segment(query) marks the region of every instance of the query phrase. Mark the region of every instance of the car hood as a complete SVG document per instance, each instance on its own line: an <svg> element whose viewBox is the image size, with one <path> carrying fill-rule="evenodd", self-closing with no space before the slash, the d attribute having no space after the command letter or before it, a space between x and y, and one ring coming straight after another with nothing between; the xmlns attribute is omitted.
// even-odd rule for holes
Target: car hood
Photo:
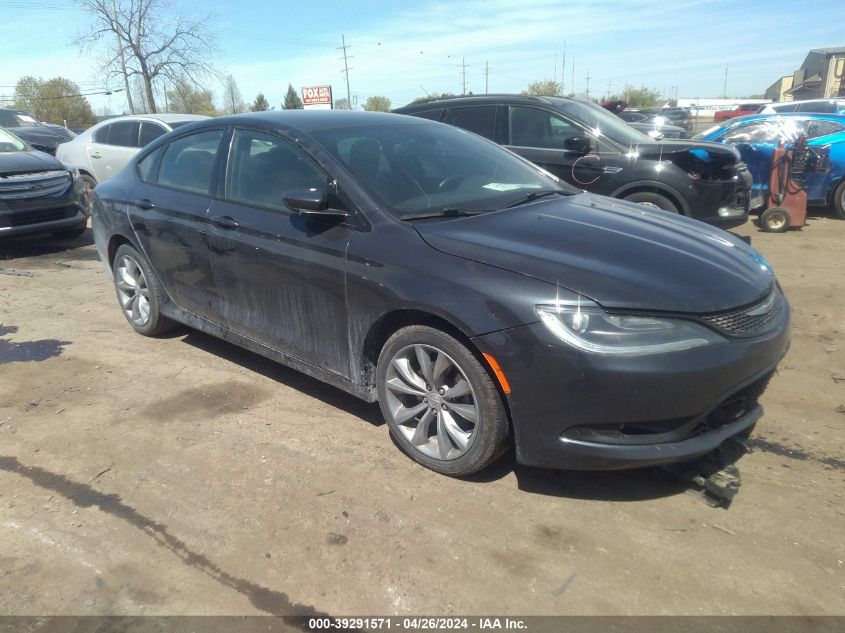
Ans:
<svg viewBox="0 0 845 633"><path fill-rule="evenodd" d="M675 156L683 154L690 154L703 163L716 161L727 164L733 164L738 162L738 153L730 146L719 143L696 140L678 139L672 139L639 144L635 149L640 158L667 160Z"/></svg>
<svg viewBox="0 0 845 633"><path fill-rule="evenodd" d="M68 140L63 136L45 126L28 126L29 127L6 128L20 138L31 144L42 146L51 150L55 150L58 145Z"/></svg>
<svg viewBox="0 0 845 633"><path fill-rule="evenodd" d="M707 313L744 305L761 297L769 290L774 278L771 268L763 257L737 237L694 220L614 199L584 193L471 217L414 223L414 227L428 244L439 251L539 279L582 294L609 308L692 313Z"/></svg>
<svg viewBox="0 0 845 633"><path fill-rule="evenodd" d="M49 154L32 149L15 152L0 152L0 176L7 176L12 174L34 172L58 170L64 170L65 168L61 162Z"/></svg>

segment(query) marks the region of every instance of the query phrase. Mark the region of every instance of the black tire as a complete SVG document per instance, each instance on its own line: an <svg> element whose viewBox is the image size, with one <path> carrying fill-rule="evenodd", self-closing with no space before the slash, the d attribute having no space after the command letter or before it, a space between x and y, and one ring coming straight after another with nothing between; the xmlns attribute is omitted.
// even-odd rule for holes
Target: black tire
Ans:
<svg viewBox="0 0 845 633"><path fill-rule="evenodd" d="M63 239L74 239L83 236L87 230L87 219L86 222L74 227L53 231L52 233L56 238Z"/></svg>
<svg viewBox="0 0 845 633"><path fill-rule="evenodd" d="M90 217L91 213L90 206L90 201L87 195L88 190L93 190L97 185L97 181L93 177L85 173L81 173L79 179L85 184L86 197L85 202L87 203L83 212L86 217Z"/></svg>
<svg viewBox="0 0 845 633"><path fill-rule="evenodd" d="M666 197L660 194L648 192L638 192L627 195L622 199L647 206L653 206L672 213L679 213L679 210L675 204Z"/></svg>
<svg viewBox="0 0 845 633"><path fill-rule="evenodd" d="M834 193L833 208L835 217L845 220L845 180L839 184Z"/></svg>
<svg viewBox="0 0 845 633"><path fill-rule="evenodd" d="M510 429L506 410L495 382L482 362L462 342L441 331L427 326L415 325L402 328L393 334L384 345L379 356L376 374L379 404L392 436L405 453L420 464L436 472L453 477L466 476L486 468L505 451L510 441ZM393 391L388 393L387 380L392 361L409 349L423 347L436 354L443 353L452 364L446 372L454 371L459 380L462 373L471 387L473 407L476 416L467 447L461 449L457 444L451 445L454 451L464 450L463 454L452 458L439 459L424 453L405 435L412 432L407 425L400 428L391 411L391 403L398 401ZM444 422L444 436L446 417L433 411L429 428L440 430L440 422ZM454 403L438 399L445 411ZM438 388L436 383L430 386L429 399ZM457 420L466 423L457 413L446 411ZM413 404L419 396L408 395ZM436 409L438 404L425 405ZM443 373L444 382L448 373Z"/></svg>
<svg viewBox="0 0 845 633"><path fill-rule="evenodd" d="M121 311L134 330L140 334L151 337L159 335L178 326L175 322L161 314L160 309L162 304L163 290L147 261L137 250L128 244L119 246L115 254L113 266L113 279ZM141 322L132 319L125 306L122 297L128 294L121 288L120 284L122 277L120 270L126 262L126 257L136 263L143 275L144 285L147 292L148 315L145 321Z"/></svg>
<svg viewBox="0 0 845 633"><path fill-rule="evenodd" d="M785 209L778 207L770 207L761 213L759 219L759 224L761 229L766 232L779 233L783 233L788 231L790 227L790 218L789 214Z"/></svg>

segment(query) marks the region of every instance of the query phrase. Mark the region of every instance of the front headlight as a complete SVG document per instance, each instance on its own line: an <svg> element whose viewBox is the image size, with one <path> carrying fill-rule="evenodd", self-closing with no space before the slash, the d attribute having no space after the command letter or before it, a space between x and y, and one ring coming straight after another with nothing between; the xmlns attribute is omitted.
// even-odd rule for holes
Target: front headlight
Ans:
<svg viewBox="0 0 845 633"><path fill-rule="evenodd" d="M545 326L561 340L580 350L597 355L634 357L680 351L726 340L705 326L687 320L661 317L607 314L597 303L577 294L573 299L556 301L552 304L535 305L534 309Z"/></svg>

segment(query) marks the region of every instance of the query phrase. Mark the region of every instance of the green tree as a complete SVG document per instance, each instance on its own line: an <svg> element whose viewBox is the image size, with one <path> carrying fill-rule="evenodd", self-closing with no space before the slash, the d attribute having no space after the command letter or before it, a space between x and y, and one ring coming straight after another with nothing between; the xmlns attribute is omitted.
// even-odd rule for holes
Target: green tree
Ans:
<svg viewBox="0 0 845 633"><path fill-rule="evenodd" d="M659 91L649 89L643 86L639 88L631 86L626 86L621 96L613 97L615 99L621 99L628 103L629 107L645 108L658 106L662 99Z"/></svg>
<svg viewBox="0 0 845 633"><path fill-rule="evenodd" d="M532 81L522 93L523 95L546 96L562 96L562 87L560 83L553 80Z"/></svg>
<svg viewBox="0 0 845 633"><path fill-rule="evenodd" d="M78 86L66 78L58 77L47 80L26 75L17 82L14 95L14 107L29 113L41 121L59 124L82 128L88 127L96 121L89 102L80 93Z"/></svg>
<svg viewBox="0 0 845 633"><path fill-rule="evenodd" d="M303 105L302 101L297 93L290 83L284 98L283 107L285 109L302 109Z"/></svg>
<svg viewBox="0 0 845 633"><path fill-rule="evenodd" d="M412 103L422 103L456 96L452 93L445 92L443 93L433 93L429 95L422 97L418 97L413 100Z"/></svg>
<svg viewBox="0 0 845 633"><path fill-rule="evenodd" d="M335 100L334 109L343 110L351 110L350 105L348 99L344 98L340 98Z"/></svg>
<svg viewBox="0 0 845 633"><path fill-rule="evenodd" d="M255 112L263 111L267 111L271 109L270 103L266 98L263 93L259 92L256 97L253 103L249 107L250 111Z"/></svg>
<svg viewBox="0 0 845 633"><path fill-rule="evenodd" d="M169 103L169 109L173 112L185 114L197 114L211 116L216 116L218 113L214 104L214 95L211 90L197 89L188 77L180 77L173 84L173 88L167 91L167 96Z"/></svg>
<svg viewBox="0 0 845 633"><path fill-rule="evenodd" d="M391 100L384 96L377 96L369 96L363 106L364 111L386 112L390 112Z"/></svg>

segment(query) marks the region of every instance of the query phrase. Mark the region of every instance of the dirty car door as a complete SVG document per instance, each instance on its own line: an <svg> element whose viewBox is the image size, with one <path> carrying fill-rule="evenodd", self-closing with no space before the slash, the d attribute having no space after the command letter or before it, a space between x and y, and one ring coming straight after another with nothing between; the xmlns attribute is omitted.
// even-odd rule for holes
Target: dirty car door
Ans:
<svg viewBox="0 0 845 633"><path fill-rule="evenodd" d="M209 214L213 273L220 292L223 325L266 346L346 377L349 373L345 287L346 249L354 228L339 218L316 220L288 209L282 201L283 192L295 189L327 189L328 176L303 149L278 136L248 129L235 129L232 140L226 174L225 200L214 200Z"/></svg>
<svg viewBox="0 0 845 633"><path fill-rule="evenodd" d="M218 152L225 130L221 128L181 137L147 155L138 163L140 183L129 198L129 217L139 243L169 296L179 306L203 317L215 319L219 311L208 252L207 215L211 200L210 195Z"/></svg>

